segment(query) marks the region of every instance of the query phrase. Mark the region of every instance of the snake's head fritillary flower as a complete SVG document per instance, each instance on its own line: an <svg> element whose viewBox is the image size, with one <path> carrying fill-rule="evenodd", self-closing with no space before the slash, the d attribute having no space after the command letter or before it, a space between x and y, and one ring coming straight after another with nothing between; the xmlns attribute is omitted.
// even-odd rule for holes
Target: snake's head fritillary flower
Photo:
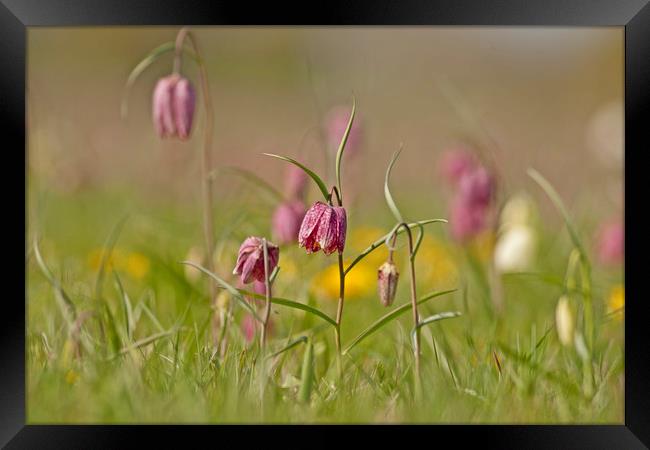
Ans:
<svg viewBox="0 0 650 450"><path fill-rule="evenodd" d="M608 265L617 265L622 263L624 258L624 226L622 222L618 220L604 225L600 229L597 238L597 253L599 261L603 264Z"/></svg>
<svg viewBox="0 0 650 450"><path fill-rule="evenodd" d="M279 205L273 214L272 223L274 238L279 244L285 244L297 241L302 221L305 215L305 207L302 201L298 200L286 202Z"/></svg>
<svg viewBox="0 0 650 450"><path fill-rule="evenodd" d="M336 153L347 127L350 116L350 109L346 106L336 106L330 110L326 118L326 133L329 148ZM362 142L362 128L359 116L356 115L349 133L345 149L345 155L351 157L357 154Z"/></svg>
<svg viewBox="0 0 650 450"><path fill-rule="evenodd" d="M556 326L559 339L564 346L568 346L572 344L574 339L575 324L573 315L567 296L562 296L559 300L556 309Z"/></svg>
<svg viewBox="0 0 650 450"><path fill-rule="evenodd" d="M308 253L316 252L322 249L324 253L328 255L338 250L341 254L344 248L346 236L347 223L346 212L343 207L334 207L318 201L307 211L301 225L299 232L299 243L300 247L304 247Z"/></svg>
<svg viewBox="0 0 650 450"><path fill-rule="evenodd" d="M289 199L304 199L305 197L308 185L308 175L300 168L292 164L287 166L285 185L286 194Z"/></svg>
<svg viewBox="0 0 650 450"><path fill-rule="evenodd" d="M528 270L533 262L536 250L536 234L532 227L525 225L513 225L505 229L505 230L500 236L497 242L494 252L494 262L496 270L502 273L520 272Z"/></svg>
<svg viewBox="0 0 650 450"><path fill-rule="evenodd" d="M235 268L233 272L234 275L239 275L242 283L247 284L254 280L261 282L265 282L264 257L263 240L258 237L248 237L242 244L239 250L238 256ZM278 264L279 256L279 248L275 245L267 241L269 273L269 277Z"/></svg>
<svg viewBox="0 0 650 450"><path fill-rule="evenodd" d="M457 185L461 178L477 166L476 158L469 152L463 149L458 149L454 150L450 150L444 153L440 162L440 170L442 175L450 185L454 186Z"/></svg>
<svg viewBox="0 0 650 450"><path fill-rule="evenodd" d="M485 228L487 220L487 209L484 205L473 204L463 197L458 197L453 200L451 207L449 223L451 227L452 236L459 241L465 241L479 234Z"/></svg>
<svg viewBox="0 0 650 450"><path fill-rule="evenodd" d="M467 172L460 178L458 187L459 195L465 198L468 203L485 206L491 202L495 189L495 184L494 179L485 167L478 167Z"/></svg>
<svg viewBox="0 0 650 450"><path fill-rule="evenodd" d="M188 139L190 134L195 107L195 91L190 81L176 74L172 74L159 80L154 88L152 104L154 125L156 132L161 138L176 137L182 140Z"/></svg>
<svg viewBox="0 0 650 450"><path fill-rule="evenodd" d="M378 287L379 297L382 305L388 307L393 303L396 294L396 290L399 277L399 274L394 263L387 261L381 265L378 270Z"/></svg>

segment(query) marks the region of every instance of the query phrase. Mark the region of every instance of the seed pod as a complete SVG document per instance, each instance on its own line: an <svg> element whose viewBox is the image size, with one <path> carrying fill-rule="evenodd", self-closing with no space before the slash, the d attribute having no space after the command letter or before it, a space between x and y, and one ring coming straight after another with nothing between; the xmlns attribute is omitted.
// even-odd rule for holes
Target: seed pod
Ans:
<svg viewBox="0 0 650 450"><path fill-rule="evenodd" d="M381 265L378 271L378 287L379 297L382 305L388 307L393 303L395 297L399 274L394 263L388 261Z"/></svg>
<svg viewBox="0 0 650 450"><path fill-rule="evenodd" d="M564 346L568 346L572 345L574 339L575 325L573 314L570 307L568 299L566 296L562 296L559 300L556 309L556 326L559 339Z"/></svg>

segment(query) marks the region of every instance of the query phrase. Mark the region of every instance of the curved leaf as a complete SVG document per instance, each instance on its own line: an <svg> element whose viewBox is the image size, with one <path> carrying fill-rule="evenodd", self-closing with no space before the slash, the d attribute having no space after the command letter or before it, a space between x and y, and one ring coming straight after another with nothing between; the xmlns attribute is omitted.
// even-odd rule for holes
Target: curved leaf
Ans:
<svg viewBox="0 0 650 450"><path fill-rule="evenodd" d="M302 169L306 173L312 178L319 188L321 192L326 200L329 198L329 193L325 184L321 178L315 173L311 170L297 161L291 158L279 155L267 153L263 153L264 155L269 156L283 160L291 163Z"/></svg>
<svg viewBox="0 0 650 450"><path fill-rule="evenodd" d="M305 311L315 315L326 321L331 325L336 326L336 322L326 314L319 310L308 305L283 298L271 297L271 303L286 306L288 307ZM266 299L265 295L262 295L241 289L237 289L239 293L251 297L261 299Z"/></svg>
<svg viewBox="0 0 650 450"><path fill-rule="evenodd" d="M341 177L341 173L340 169L342 157L349 135L351 129L355 114L356 106L356 101L354 95L352 98L352 108L349 120L345 131L340 143L338 150L337 150L335 166L338 191L342 200Z"/></svg>
<svg viewBox="0 0 650 450"><path fill-rule="evenodd" d="M394 233L399 235L401 233L405 231L404 227L400 227L394 232L394 228L388 233L375 241L367 248L356 257L348 266L343 273L346 274L357 264L364 258L373 251L386 243L385 241ZM421 226L426 225L432 223L445 223L449 222L445 219L430 219L411 223L407 225L409 228L413 228L417 226Z"/></svg>
<svg viewBox="0 0 650 450"><path fill-rule="evenodd" d="M360 334L344 349L342 353L346 354L363 340L374 333L387 324L411 308L411 303L408 302L381 317ZM456 291L456 289L441 291L428 294L420 298L417 303L419 305L424 303L433 298L448 294Z"/></svg>
<svg viewBox="0 0 650 450"><path fill-rule="evenodd" d="M289 343L281 349L267 356L267 358L271 358L277 356L281 354L302 343L306 343L308 341L308 337L303 335Z"/></svg>
<svg viewBox="0 0 650 450"><path fill-rule="evenodd" d="M389 180L392 169L403 148L403 144L400 144L400 148L395 152L389 164L385 175L384 190L385 199L388 206L398 223L404 222L402 215L397 206L393 198L389 188Z"/></svg>
<svg viewBox="0 0 650 450"><path fill-rule="evenodd" d="M181 264L189 265L201 271L206 274L212 278L220 285L227 290L239 301L242 306L250 312L257 321L263 323L263 321L256 312L254 308L245 300L239 290L234 287L215 274L206 269L200 265L194 263L189 261L182 261Z"/></svg>
<svg viewBox="0 0 650 450"><path fill-rule="evenodd" d="M461 313L456 311L457 312L445 312L439 313L422 320L411 332L411 337L414 342L416 338L416 332L422 327L435 322L446 319L451 318L457 317L461 315Z"/></svg>

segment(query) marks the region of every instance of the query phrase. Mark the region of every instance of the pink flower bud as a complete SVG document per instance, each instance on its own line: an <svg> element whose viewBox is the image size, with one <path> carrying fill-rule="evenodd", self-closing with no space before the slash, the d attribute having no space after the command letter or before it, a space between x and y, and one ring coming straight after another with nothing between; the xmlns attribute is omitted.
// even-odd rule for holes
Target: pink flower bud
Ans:
<svg viewBox="0 0 650 450"><path fill-rule="evenodd" d="M328 145L332 151L337 151L344 134L347 127L350 115L350 108L346 106L338 106L331 109L326 118L326 125ZM357 153L360 147L362 139L362 130L358 113L353 122L346 145L344 155L351 156Z"/></svg>
<svg viewBox="0 0 650 450"><path fill-rule="evenodd" d="M297 241L300 228L303 219L305 215L305 207L302 201L298 200L283 203L278 206L273 215L272 222L274 238L281 245Z"/></svg>
<svg viewBox="0 0 650 450"><path fill-rule="evenodd" d="M379 297L382 305L388 307L393 303L395 297L399 274L394 263L387 261L380 266L378 270L378 287Z"/></svg>
<svg viewBox="0 0 650 450"><path fill-rule="evenodd" d="M286 192L288 199L304 199L306 193L308 180L308 176L302 169L292 164L288 165L285 180Z"/></svg>
<svg viewBox="0 0 650 450"><path fill-rule="evenodd" d="M233 272L234 275L240 275L242 283L247 284L254 280L265 282L264 259L264 253L262 239L257 237L248 237L242 244L239 250L236 266ZM269 276L278 264L279 256L279 248L275 245L267 241L268 254Z"/></svg>
<svg viewBox="0 0 650 450"><path fill-rule="evenodd" d="M306 213L299 231L299 243L300 247L305 247L307 253L318 252L321 248L325 254L330 254L337 250L342 253L345 243L347 223L345 208L341 207L336 207L330 206L322 202L316 202Z"/></svg>
<svg viewBox="0 0 650 450"><path fill-rule="evenodd" d="M476 158L470 153L464 150L450 150L443 154L440 163L440 170L442 175L451 186L456 186L462 177L464 175L469 172L477 166Z"/></svg>
<svg viewBox="0 0 650 450"><path fill-rule="evenodd" d="M597 253L599 261L603 264L608 265L614 265L621 264L624 259L624 226L622 222L618 220L601 226L597 238Z"/></svg>
<svg viewBox="0 0 650 450"><path fill-rule="evenodd" d="M186 140L189 136L192 124L195 106L195 91L190 81L175 74L159 79L154 89L152 104L154 127L160 138L177 137L182 140Z"/></svg>

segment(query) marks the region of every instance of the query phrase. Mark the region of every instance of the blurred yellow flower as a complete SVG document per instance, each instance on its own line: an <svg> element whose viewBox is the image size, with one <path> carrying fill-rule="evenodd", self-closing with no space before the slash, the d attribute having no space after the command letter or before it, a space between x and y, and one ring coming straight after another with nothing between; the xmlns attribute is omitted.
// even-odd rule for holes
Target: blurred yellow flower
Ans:
<svg viewBox="0 0 650 450"><path fill-rule="evenodd" d="M431 288L436 289L452 288L456 286L458 279L458 271L456 263L452 254L446 245L437 239L430 236L425 236L416 257L416 272L419 279L424 280L432 285Z"/></svg>
<svg viewBox="0 0 650 450"><path fill-rule="evenodd" d="M135 279L141 279L145 277L148 272L150 267L150 263L148 258L144 255L140 253L136 252L132 252L127 256L125 264L125 269L128 274Z"/></svg>
<svg viewBox="0 0 650 450"><path fill-rule="evenodd" d="M355 257L360 253L368 248L373 242L387 234L391 230L382 230L381 228L366 226L360 226L351 231L347 241L346 253L347 252ZM388 252L385 246L381 246L369 254L363 261L371 265L379 267L387 258Z"/></svg>
<svg viewBox="0 0 650 450"><path fill-rule="evenodd" d="M298 267L294 260L293 260L286 257L279 261L279 265L281 269L279 275L285 280L295 280L298 275Z"/></svg>
<svg viewBox="0 0 650 450"><path fill-rule="evenodd" d="M79 378L79 376L77 372L72 369L71 369L66 373L65 377L65 381L69 384L75 384Z"/></svg>
<svg viewBox="0 0 650 450"><path fill-rule="evenodd" d="M608 307L607 309L608 313L612 313L616 312L616 317L621 318L622 314L622 310L625 304L624 287L621 283L613 287L610 291L608 302Z"/></svg>
<svg viewBox="0 0 650 450"><path fill-rule="evenodd" d="M113 249L109 255L104 256L105 249L100 248L91 251L88 257L88 264L90 268L96 271L100 268L102 262L102 258L106 257L105 268L106 271L117 270L126 272L129 276L135 279L141 279L148 273L150 266L150 260L144 255L137 252L126 253L120 249Z"/></svg>
<svg viewBox="0 0 650 450"><path fill-rule="evenodd" d="M495 245L496 239L495 233L491 230L485 230L473 239L470 245L470 250L481 262L486 263L492 259L492 256Z"/></svg>
<svg viewBox="0 0 650 450"><path fill-rule="evenodd" d="M346 275L345 282L345 299L358 299L372 294L376 292L377 280L377 267L364 260L358 264ZM338 263L329 266L320 272L313 278L311 286L312 290L316 295L336 301L339 295L339 274ZM345 263L346 268L351 261Z"/></svg>

